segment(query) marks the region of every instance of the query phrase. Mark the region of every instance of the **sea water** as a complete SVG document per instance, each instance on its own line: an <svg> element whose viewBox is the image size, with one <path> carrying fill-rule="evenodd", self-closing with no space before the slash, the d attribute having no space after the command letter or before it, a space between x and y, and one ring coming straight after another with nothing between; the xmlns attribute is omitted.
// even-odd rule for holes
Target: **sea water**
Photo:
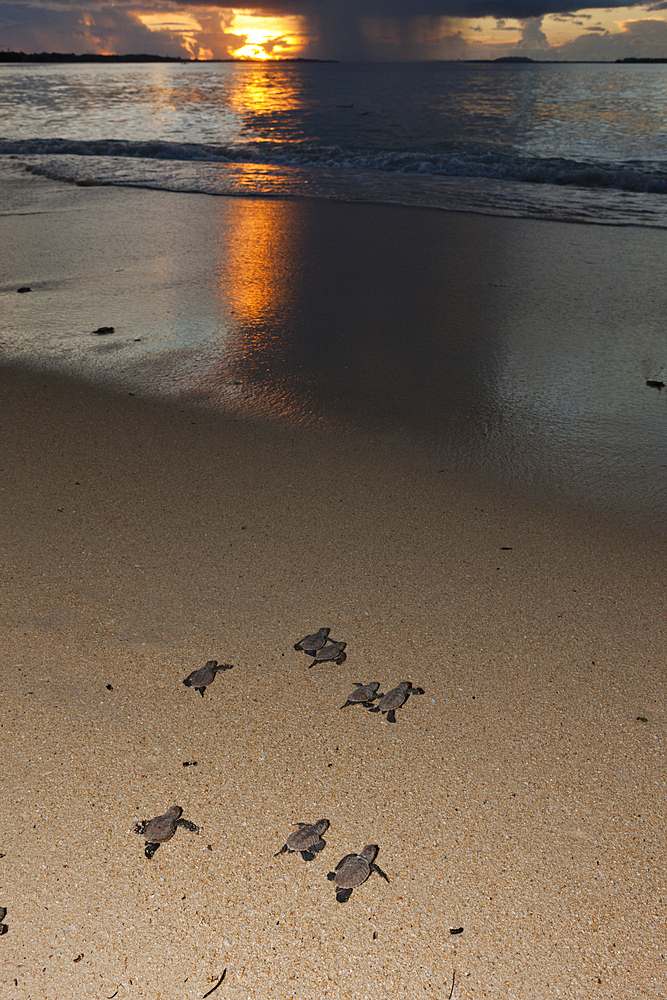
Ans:
<svg viewBox="0 0 667 1000"><path fill-rule="evenodd" d="M26 168L55 179L224 195L292 196L423 206L509 216L667 227L667 64L449 63L357 64L295 62L291 63L4 64L0 66L0 157L17 158Z"/></svg>

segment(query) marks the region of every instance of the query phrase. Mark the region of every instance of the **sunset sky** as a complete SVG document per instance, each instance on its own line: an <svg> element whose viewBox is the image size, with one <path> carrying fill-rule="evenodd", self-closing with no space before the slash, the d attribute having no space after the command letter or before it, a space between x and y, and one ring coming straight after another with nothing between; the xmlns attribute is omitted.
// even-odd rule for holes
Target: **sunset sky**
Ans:
<svg viewBox="0 0 667 1000"><path fill-rule="evenodd" d="M568 9L562 0L267 0L262 7L230 8L208 3L182 3L175 0L124 0L115 4L61 0L35 0L31 3L0 0L0 46L3 50L117 53L142 53L203 58L280 58L297 56L351 60L392 60L493 58L505 55L526 55L536 59L609 60L631 56L667 57L667 0L645 5Z"/></svg>

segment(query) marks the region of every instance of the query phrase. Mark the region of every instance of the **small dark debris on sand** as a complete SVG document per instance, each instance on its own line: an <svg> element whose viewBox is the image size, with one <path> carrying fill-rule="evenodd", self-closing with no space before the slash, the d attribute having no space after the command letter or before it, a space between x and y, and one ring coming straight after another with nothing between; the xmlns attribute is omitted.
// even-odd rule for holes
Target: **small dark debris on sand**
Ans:
<svg viewBox="0 0 667 1000"><path fill-rule="evenodd" d="M18 293L26 293L31 292L31 287L26 285L19 287L17 290Z"/></svg>
<svg viewBox="0 0 667 1000"><path fill-rule="evenodd" d="M115 333L115 328L112 326L102 326L93 331L95 335L106 335Z"/></svg>
<svg viewBox="0 0 667 1000"><path fill-rule="evenodd" d="M219 979L211 989L204 995L203 1000L204 1000L214 992L221 984L225 978L227 969L225 968L222 974Z"/></svg>

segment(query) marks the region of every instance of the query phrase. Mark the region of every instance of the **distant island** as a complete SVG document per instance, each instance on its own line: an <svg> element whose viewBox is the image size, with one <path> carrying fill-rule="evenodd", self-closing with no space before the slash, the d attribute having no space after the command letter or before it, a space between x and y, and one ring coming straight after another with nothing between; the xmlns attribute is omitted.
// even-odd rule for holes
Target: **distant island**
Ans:
<svg viewBox="0 0 667 1000"><path fill-rule="evenodd" d="M232 58L203 60L172 56L165 56L146 54L128 54L124 55L87 53L79 55L72 53L44 52L27 54L23 52L7 51L0 51L0 63L71 63L137 63L141 62L156 63L180 63L184 64L197 63L239 63L256 62L264 64L283 63L332 63L338 60L313 59L298 57L288 57L276 59L260 59L250 58L236 59Z"/></svg>

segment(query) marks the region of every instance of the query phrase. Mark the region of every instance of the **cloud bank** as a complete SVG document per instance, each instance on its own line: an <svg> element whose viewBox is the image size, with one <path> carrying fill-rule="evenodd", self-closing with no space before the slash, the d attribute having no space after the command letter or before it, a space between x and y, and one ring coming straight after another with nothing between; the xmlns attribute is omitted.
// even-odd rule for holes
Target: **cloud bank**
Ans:
<svg viewBox="0 0 667 1000"><path fill-rule="evenodd" d="M646 18L646 8L638 8L644 16L622 22L616 32L590 22L591 13L578 14L563 0L262 0L261 7L243 7L259 15L277 18L296 16L302 18L305 47L298 53L309 57L349 60L466 58L518 54L551 59L615 59L630 55L667 56L667 22L656 15ZM112 5L106 0L84 4L77 0L16 0L0 0L0 43L4 49L35 51L140 53L201 58L230 58L245 42L247 36L234 29L235 9L219 6L211 0L198 0L197 4L180 3L176 0L120 0ZM559 45L550 45L542 23L546 15L556 15L560 21L581 27L581 35ZM494 44L477 42L470 20L493 18L497 24ZM274 38L266 39L262 47L267 55L285 48L279 31ZM627 0L611 2L597 9L608 12L629 6ZM657 0L651 10L667 9L667 0ZM151 29L141 19L151 14ZM189 22L187 29L182 25L185 12Z"/></svg>

